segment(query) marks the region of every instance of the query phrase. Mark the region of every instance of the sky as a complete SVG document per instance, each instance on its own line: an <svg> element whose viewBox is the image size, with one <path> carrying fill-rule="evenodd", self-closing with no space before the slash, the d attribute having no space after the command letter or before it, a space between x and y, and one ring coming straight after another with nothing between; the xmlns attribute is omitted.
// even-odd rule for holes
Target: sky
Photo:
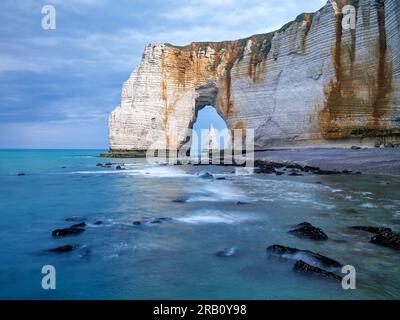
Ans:
<svg viewBox="0 0 400 320"><path fill-rule="evenodd" d="M184 45L194 41L218 41L244 38L250 35L276 30L303 12L313 12L322 7L326 0L163 0L1 0L0 5L0 148L108 148L108 115L119 104L122 85L140 61L143 49L147 43L168 43ZM41 12L44 5L53 5L56 10L56 30L43 30L41 23L44 16ZM199 127L208 127L213 112L205 112Z"/></svg>

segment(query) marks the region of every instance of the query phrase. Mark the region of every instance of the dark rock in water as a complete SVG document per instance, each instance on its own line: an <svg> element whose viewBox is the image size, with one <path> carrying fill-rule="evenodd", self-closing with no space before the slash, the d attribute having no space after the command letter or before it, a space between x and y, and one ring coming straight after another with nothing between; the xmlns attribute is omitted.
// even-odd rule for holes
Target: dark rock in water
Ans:
<svg viewBox="0 0 400 320"><path fill-rule="evenodd" d="M116 170L126 170L126 169L119 165L117 165L116 168Z"/></svg>
<svg viewBox="0 0 400 320"><path fill-rule="evenodd" d="M326 268L338 268L342 267L342 264L332 259L327 257L311 251L294 248L286 247L279 245L272 245L266 249L268 255L270 256L294 260L302 260L313 266L318 266Z"/></svg>
<svg viewBox="0 0 400 320"><path fill-rule="evenodd" d="M305 222L296 226L296 229L290 230L289 233L294 235L300 238L314 240L320 241L321 240L327 240L328 236L322 231L322 229L315 227L311 224L307 222Z"/></svg>
<svg viewBox="0 0 400 320"><path fill-rule="evenodd" d="M392 231L383 231L376 235L371 239L371 242L378 245L394 249L400 250L400 234Z"/></svg>
<svg viewBox="0 0 400 320"><path fill-rule="evenodd" d="M304 175L296 172L293 172L288 175L290 176L302 176Z"/></svg>
<svg viewBox="0 0 400 320"><path fill-rule="evenodd" d="M133 225L140 226L138 225L147 224L160 224L169 221L173 220L171 219L173 218L165 217L159 217L157 218L145 218L141 220L139 220L133 221Z"/></svg>
<svg viewBox="0 0 400 320"><path fill-rule="evenodd" d="M342 172L334 170L324 170L320 169L312 172L314 173L312 174L321 175L337 175L342 174Z"/></svg>
<svg viewBox="0 0 400 320"><path fill-rule="evenodd" d="M97 163L96 166L98 167L102 167L104 165L101 163Z"/></svg>
<svg viewBox="0 0 400 320"><path fill-rule="evenodd" d="M66 169L66 167L64 166L60 167L63 169Z"/></svg>
<svg viewBox="0 0 400 320"><path fill-rule="evenodd" d="M167 221L171 221L173 219L166 217L159 217L161 218L157 218L151 219L149 223L154 224L160 224Z"/></svg>
<svg viewBox="0 0 400 320"><path fill-rule="evenodd" d="M185 203L188 201L185 199L180 198L172 200L172 202L177 203Z"/></svg>
<svg viewBox="0 0 400 320"><path fill-rule="evenodd" d="M361 147L357 146L353 146L352 145L351 150L361 150Z"/></svg>
<svg viewBox="0 0 400 320"><path fill-rule="evenodd" d="M226 177L217 177L216 180L226 180Z"/></svg>
<svg viewBox="0 0 400 320"><path fill-rule="evenodd" d="M74 216L70 217L63 219L68 222L81 222L86 221L86 218L79 216Z"/></svg>
<svg viewBox="0 0 400 320"><path fill-rule="evenodd" d="M95 222L94 225L102 225L103 223L103 222L99 220Z"/></svg>
<svg viewBox="0 0 400 320"><path fill-rule="evenodd" d="M237 251L236 247L232 247L225 249L216 253L216 256L223 258L230 257L234 256L237 252Z"/></svg>
<svg viewBox="0 0 400 320"><path fill-rule="evenodd" d="M84 222L80 222L82 223L75 224L70 227L71 228L84 228L86 227L86 223Z"/></svg>
<svg viewBox="0 0 400 320"><path fill-rule="evenodd" d="M317 181L316 184L323 185L323 183L319 181Z"/></svg>
<svg viewBox="0 0 400 320"><path fill-rule="evenodd" d="M106 166L112 166L114 164L109 162L104 164Z"/></svg>
<svg viewBox="0 0 400 320"><path fill-rule="evenodd" d="M23 173L18 173L15 175L20 176L25 176L27 174Z"/></svg>
<svg viewBox="0 0 400 320"><path fill-rule="evenodd" d="M211 173L207 172L203 173L198 176L203 179L213 179L213 175Z"/></svg>
<svg viewBox="0 0 400 320"><path fill-rule="evenodd" d="M79 228L67 228L63 229L57 229L52 232L52 235L55 237L62 237L72 235L76 235L81 233L85 231L85 229Z"/></svg>
<svg viewBox="0 0 400 320"><path fill-rule="evenodd" d="M295 163L290 163L286 165L286 168L291 169L296 169L302 171L305 169L299 164Z"/></svg>
<svg viewBox="0 0 400 320"><path fill-rule="evenodd" d="M318 167L308 166L305 166L304 169L304 171L309 172L313 172L322 170Z"/></svg>
<svg viewBox="0 0 400 320"><path fill-rule="evenodd" d="M294 271L300 273L314 275L325 278L330 279L332 279L340 281L342 280L342 277L336 274L322 269L311 265L301 260L300 260L295 263L295 264L293 268Z"/></svg>
<svg viewBox="0 0 400 320"><path fill-rule="evenodd" d="M254 171L255 173L268 174L276 173L275 167L278 167L271 162L267 162L259 161L256 160L254 166L255 164L255 169Z"/></svg>
<svg viewBox="0 0 400 320"><path fill-rule="evenodd" d="M352 226L351 229L363 231L367 232L372 233L378 234L382 232L389 232L393 231L389 228L381 227L363 226Z"/></svg>
<svg viewBox="0 0 400 320"><path fill-rule="evenodd" d="M344 210L346 213L353 214L357 214L358 212L356 209L352 208L347 208Z"/></svg>
<svg viewBox="0 0 400 320"><path fill-rule="evenodd" d="M52 249L48 250L51 252L62 253L70 252L78 248L80 246L76 244L71 244L73 245L66 245L62 246Z"/></svg>
<svg viewBox="0 0 400 320"><path fill-rule="evenodd" d="M84 227L87 225L83 222L82 223L76 224L68 228L61 229L57 229L52 232L52 235L55 237L62 237L72 235L76 235L81 233L85 231Z"/></svg>
<svg viewBox="0 0 400 320"><path fill-rule="evenodd" d="M275 171L275 174L278 176L280 176L284 174L283 172L279 171Z"/></svg>
<svg viewBox="0 0 400 320"><path fill-rule="evenodd" d="M235 204L240 205L247 205L250 203L239 201Z"/></svg>

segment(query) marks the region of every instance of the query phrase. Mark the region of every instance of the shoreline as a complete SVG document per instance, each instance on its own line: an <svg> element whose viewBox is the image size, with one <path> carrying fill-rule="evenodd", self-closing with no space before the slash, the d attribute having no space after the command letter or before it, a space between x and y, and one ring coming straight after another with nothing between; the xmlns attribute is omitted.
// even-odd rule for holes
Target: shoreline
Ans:
<svg viewBox="0 0 400 320"><path fill-rule="evenodd" d="M271 149L263 151L255 151L254 156L255 161L264 162L287 163L298 164L302 166L318 167L322 170L331 171L344 171L357 172L364 174L390 176L400 176L400 148L364 148L355 150L350 148L292 148L290 149ZM106 153L102 153L99 157L108 158L145 158L145 152L129 151L119 151L117 152L111 151Z"/></svg>
<svg viewBox="0 0 400 320"><path fill-rule="evenodd" d="M296 149L282 150L255 152L255 159L263 161L274 161L283 162L288 161L299 164L303 166L309 166L318 167L324 170L348 171L359 172L363 174L391 176L400 176L400 149L396 148L381 148L361 149L357 150L333 148L324 149L318 148L306 148L304 149Z"/></svg>

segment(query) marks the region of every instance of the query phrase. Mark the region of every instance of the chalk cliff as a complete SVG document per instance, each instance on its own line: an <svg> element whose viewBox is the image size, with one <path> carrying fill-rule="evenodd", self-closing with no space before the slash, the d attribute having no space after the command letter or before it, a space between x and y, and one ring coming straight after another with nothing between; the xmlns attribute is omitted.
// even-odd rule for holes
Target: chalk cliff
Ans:
<svg viewBox="0 0 400 320"><path fill-rule="evenodd" d="M145 48L142 61L123 86L121 103L112 113L109 120L110 150L116 152L123 150L141 152L154 147L155 142L163 144L168 148L177 148L187 140L188 130L195 122L198 111L206 105L212 105L227 123L229 129L255 129L255 149L264 149L269 147L350 145L356 142L368 145L399 143L400 126L400 0L338 0L336 10L330 2L317 12L303 14L277 31L234 41L193 43L187 46L180 47L169 44L149 45ZM356 8L356 29L342 29L342 8L349 3Z"/></svg>

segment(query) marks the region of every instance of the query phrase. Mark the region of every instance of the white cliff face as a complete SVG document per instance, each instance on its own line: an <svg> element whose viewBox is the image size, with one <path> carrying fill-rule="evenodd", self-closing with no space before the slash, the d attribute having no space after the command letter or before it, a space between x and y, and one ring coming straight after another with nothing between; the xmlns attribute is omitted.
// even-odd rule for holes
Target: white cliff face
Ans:
<svg viewBox="0 0 400 320"><path fill-rule="evenodd" d="M110 115L110 150L122 150L143 151L156 148L171 149L181 146L187 139L188 131L196 120L197 112L206 105L213 105L226 122L229 129L255 129L255 149L264 149L270 147L347 145L354 143L354 139L369 144L389 142L397 137L400 131L400 36L400 2L396 0L369 0L349 1L341 0L337 2L339 10L347 3L355 4L357 11L356 30L343 30L341 26L342 16L329 4L314 14L304 14L278 31L241 40L216 43L194 43L185 47L175 47L168 44L146 46L142 61L124 85L120 105Z"/></svg>

